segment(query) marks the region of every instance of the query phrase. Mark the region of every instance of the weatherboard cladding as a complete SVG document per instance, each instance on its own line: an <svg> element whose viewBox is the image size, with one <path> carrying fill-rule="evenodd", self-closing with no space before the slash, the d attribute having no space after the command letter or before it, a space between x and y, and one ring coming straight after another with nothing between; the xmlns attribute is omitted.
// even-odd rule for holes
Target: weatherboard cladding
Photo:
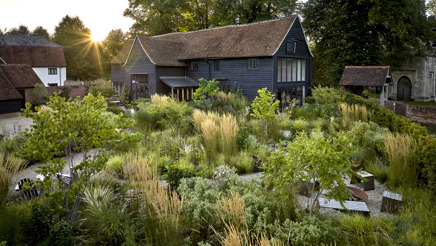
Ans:
<svg viewBox="0 0 436 246"><path fill-rule="evenodd" d="M161 82L159 78L165 76L179 76L184 77L185 75L185 68L183 67L166 67L156 66L156 93L161 94L167 94L171 92L171 91L170 87Z"/></svg>
<svg viewBox="0 0 436 246"><path fill-rule="evenodd" d="M346 66L340 80L340 85L351 86L384 86L386 82L387 77L390 76L390 66Z"/></svg>
<svg viewBox="0 0 436 246"><path fill-rule="evenodd" d="M131 80L129 76L132 74L148 74L149 88L149 95L156 94L156 83L153 82L156 81L156 68L154 64L150 60L148 56L142 47L138 39L135 39L133 46L125 66L126 73L128 77L125 81L130 85Z"/></svg>
<svg viewBox="0 0 436 246"><path fill-rule="evenodd" d="M312 69L313 57L310 51L306 41L305 35L300 22L299 18L297 18L281 44L278 49L274 57L273 74L273 81L278 81L278 58L302 58L306 59L306 82L275 82L274 87L274 91L280 87L288 87L305 86L307 96L308 91L311 86L310 82L312 81ZM296 48L295 53L287 53L286 50L287 40L292 40L296 41Z"/></svg>
<svg viewBox="0 0 436 246"><path fill-rule="evenodd" d="M21 111L21 107L22 99L16 99L14 100L0 100L0 114L3 114L15 112L19 112Z"/></svg>
<svg viewBox="0 0 436 246"><path fill-rule="evenodd" d="M217 78L221 80L219 86L222 88L237 89L241 89L246 97L250 100L254 99L258 94L257 90L266 87L270 90L272 89L272 75L273 57L261 57L259 60L259 69L248 69L248 58L238 59L219 59L220 66L219 71L214 71L214 60L202 61L198 61L199 66L198 70L192 70L188 67L188 77L197 80L201 78L210 79ZM209 75L209 65L211 70Z"/></svg>

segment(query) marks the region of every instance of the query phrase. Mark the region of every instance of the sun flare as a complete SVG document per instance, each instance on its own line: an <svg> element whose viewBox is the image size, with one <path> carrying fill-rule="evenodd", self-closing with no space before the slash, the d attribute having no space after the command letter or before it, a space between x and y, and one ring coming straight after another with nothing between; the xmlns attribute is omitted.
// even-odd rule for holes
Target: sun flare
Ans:
<svg viewBox="0 0 436 246"><path fill-rule="evenodd" d="M100 42L104 40L105 39L105 35L101 33L96 32L92 32L91 35L91 40L95 42Z"/></svg>

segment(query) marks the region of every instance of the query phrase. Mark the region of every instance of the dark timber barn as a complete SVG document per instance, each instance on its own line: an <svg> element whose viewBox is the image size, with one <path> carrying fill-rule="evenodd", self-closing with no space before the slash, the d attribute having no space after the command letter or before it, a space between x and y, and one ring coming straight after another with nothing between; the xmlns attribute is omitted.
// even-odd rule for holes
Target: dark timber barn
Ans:
<svg viewBox="0 0 436 246"><path fill-rule="evenodd" d="M121 90L124 86L130 90L132 99L147 97L156 93L177 95L180 100L188 100L192 98L192 93L198 85L197 81L201 78L220 80L220 88L240 89L248 99L253 100L257 95L257 90L267 87L269 91L274 92L279 100L285 96L289 98L296 98L303 102L305 96L311 95L313 57L309 49L299 17L295 16L251 24L229 26L190 32L181 32L149 37L139 35L129 42L111 63L111 69L112 81L116 89Z"/></svg>

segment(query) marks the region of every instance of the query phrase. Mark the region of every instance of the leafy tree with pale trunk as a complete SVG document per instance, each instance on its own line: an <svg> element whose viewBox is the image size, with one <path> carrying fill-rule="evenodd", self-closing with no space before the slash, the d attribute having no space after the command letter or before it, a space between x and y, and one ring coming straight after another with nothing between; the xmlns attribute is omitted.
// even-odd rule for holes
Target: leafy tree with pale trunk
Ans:
<svg viewBox="0 0 436 246"><path fill-rule="evenodd" d="M92 176L102 170L113 150L124 147L139 141L142 137L137 133L127 133L124 129L132 125L134 120L124 118L122 114L118 115L108 112L105 98L99 95L95 97L89 94L81 100L77 98L73 100L54 95L44 108L36 107L37 113L32 112L30 103L27 103L24 116L33 120L33 124L23 134L28 140L18 154L25 159L49 163L39 167L37 172L44 175L44 181L38 181L39 188L44 190L44 194L58 201L62 201L66 204L57 204L64 208L70 222L73 223L87 185ZM66 183L59 180L55 183L55 177L62 173L66 164L68 164L68 170L71 181ZM71 154L65 159L61 158L62 154L73 152L82 152L82 159L79 164L73 166L73 158Z"/></svg>

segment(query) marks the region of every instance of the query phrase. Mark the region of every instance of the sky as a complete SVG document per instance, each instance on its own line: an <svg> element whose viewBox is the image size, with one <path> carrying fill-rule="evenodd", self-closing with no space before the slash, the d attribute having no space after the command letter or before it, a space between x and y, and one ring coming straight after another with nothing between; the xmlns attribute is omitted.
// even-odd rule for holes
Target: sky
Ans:
<svg viewBox="0 0 436 246"><path fill-rule="evenodd" d="M112 29L121 29L125 32L129 30L133 23L132 19L123 16L123 12L128 6L128 0L0 0L0 29L4 31L5 27L8 30L18 27L20 25L26 25L31 32L36 26L41 26L48 30L50 34L54 34L54 29L66 14L72 17L78 16L81 19L85 26L91 30L93 38L104 39Z"/></svg>

